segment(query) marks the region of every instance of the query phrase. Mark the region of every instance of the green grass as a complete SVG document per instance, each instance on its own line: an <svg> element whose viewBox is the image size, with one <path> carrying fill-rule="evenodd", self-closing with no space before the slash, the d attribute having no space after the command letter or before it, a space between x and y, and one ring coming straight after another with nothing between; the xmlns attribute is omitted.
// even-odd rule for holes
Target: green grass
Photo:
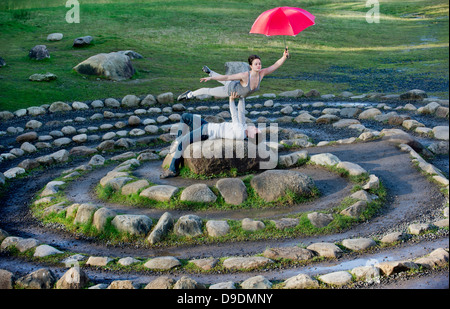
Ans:
<svg viewBox="0 0 450 309"><path fill-rule="evenodd" d="M0 3L0 55L8 64L0 69L0 110L10 110L62 101L85 101L110 97L121 98L128 94L145 95L172 92L176 95L187 89L199 88L200 69L204 64L221 73L226 61L246 61L249 54L256 53L262 57L264 66L272 65L282 54L283 38L249 34L251 26L260 13L276 6L300 6L316 15L316 24L295 37L286 38L292 57L283 67L262 82L261 93L278 92L300 88L306 91L314 88L323 93L338 93L342 91L406 91L416 84L430 87L424 91L447 97L449 91L435 86L436 82L448 84L448 2L440 0L380 1L381 19L380 24L368 24L365 19L365 1L310 0L299 3L295 1L253 1L169 0L164 2L148 0L90 0L80 1L80 24L68 24L64 18L68 10L62 1L7 0ZM130 81L116 82L79 75L71 69L78 63L95 54L130 49L142 54L144 59L132 60L137 73ZM37 44L47 45L51 55L50 59L38 62L28 59L28 51ZM28 78L32 73L56 73L58 79L49 83L28 82ZM72 45L74 38L86 35L94 36L94 45L76 50ZM52 32L64 33L63 41L49 43L45 37ZM391 82L393 76L399 80L398 84ZM307 78L318 74L321 78Z"/></svg>

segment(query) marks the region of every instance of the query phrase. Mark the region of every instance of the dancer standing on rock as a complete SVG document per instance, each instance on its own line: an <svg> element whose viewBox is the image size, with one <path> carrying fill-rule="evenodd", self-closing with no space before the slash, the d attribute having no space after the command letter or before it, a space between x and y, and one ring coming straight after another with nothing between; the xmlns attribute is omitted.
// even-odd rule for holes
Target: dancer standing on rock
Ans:
<svg viewBox="0 0 450 309"><path fill-rule="evenodd" d="M179 173L179 169L183 159L183 154L188 145L201 140L212 139L227 139L242 140L249 138L258 140L257 135L262 132L254 126L247 126L246 122L244 100L240 99L237 109L234 100L240 96L235 92L232 92L229 97L230 110L232 119L232 122L213 123L209 123L199 117L201 116L188 113L183 114L181 120L181 125L189 128L188 133L183 136L183 127L178 127L178 135L177 139L172 145L171 150L174 154L168 170L164 171L160 176L160 178L176 177Z"/></svg>
<svg viewBox="0 0 450 309"><path fill-rule="evenodd" d="M215 80L223 84L223 86L212 88L203 88L193 91L186 91L178 97L178 101L184 100L195 99L195 97L206 94L214 97L225 98L229 96L233 92L238 94L240 98L244 98L248 96L259 89L261 80L266 76L272 73L282 66L285 60L290 56L287 47L284 51L283 56L270 67L263 69L260 57L256 55L251 55L248 59L251 71L228 75L221 75L211 70L205 65L202 70L211 76L200 79L200 82L206 82L211 80Z"/></svg>

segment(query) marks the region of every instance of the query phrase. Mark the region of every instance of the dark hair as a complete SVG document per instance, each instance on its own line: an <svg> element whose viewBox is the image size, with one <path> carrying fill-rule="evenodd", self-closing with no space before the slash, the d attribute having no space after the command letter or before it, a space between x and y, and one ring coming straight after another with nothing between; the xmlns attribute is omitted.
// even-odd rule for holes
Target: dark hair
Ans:
<svg viewBox="0 0 450 309"><path fill-rule="evenodd" d="M250 55L248 59L249 66L250 65L252 65L253 61L256 59L262 60L261 59L258 55Z"/></svg>

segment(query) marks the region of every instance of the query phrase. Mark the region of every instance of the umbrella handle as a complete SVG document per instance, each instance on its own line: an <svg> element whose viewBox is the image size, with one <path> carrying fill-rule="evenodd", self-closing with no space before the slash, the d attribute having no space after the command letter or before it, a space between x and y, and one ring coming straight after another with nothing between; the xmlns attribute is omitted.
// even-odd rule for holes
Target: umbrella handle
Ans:
<svg viewBox="0 0 450 309"><path fill-rule="evenodd" d="M288 47L285 47L285 51L288 52ZM289 53L287 56L287 59L291 58L290 57Z"/></svg>

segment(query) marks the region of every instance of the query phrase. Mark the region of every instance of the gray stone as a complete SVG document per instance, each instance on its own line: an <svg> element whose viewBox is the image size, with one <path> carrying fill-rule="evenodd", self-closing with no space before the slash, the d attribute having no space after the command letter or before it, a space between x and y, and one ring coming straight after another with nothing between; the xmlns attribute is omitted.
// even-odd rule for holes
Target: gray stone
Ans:
<svg viewBox="0 0 450 309"><path fill-rule="evenodd" d="M55 74L48 72L44 74L41 74L37 73L30 75L28 79L31 81L40 82L47 82L58 79L57 78L57 76Z"/></svg>
<svg viewBox="0 0 450 309"><path fill-rule="evenodd" d="M161 104L166 104L173 103L174 99L174 96L172 92L168 92L160 94L156 97L157 102Z"/></svg>
<svg viewBox="0 0 450 309"><path fill-rule="evenodd" d="M449 126L437 126L433 128L433 133L435 138L439 140L443 140L448 141L449 139Z"/></svg>
<svg viewBox="0 0 450 309"><path fill-rule="evenodd" d="M352 176L357 176L362 175L367 173L367 171L357 164L356 163L348 162L341 162L337 164L337 168L341 168L345 170Z"/></svg>
<svg viewBox="0 0 450 309"><path fill-rule="evenodd" d="M383 243L391 243L403 240L404 238L405 240L405 234L402 232L393 232L383 236L383 237L380 241Z"/></svg>
<svg viewBox="0 0 450 309"><path fill-rule="evenodd" d="M53 103L52 103L49 108L49 112L53 113L62 112L72 111L72 107L68 104L64 102L58 101Z"/></svg>
<svg viewBox="0 0 450 309"><path fill-rule="evenodd" d="M342 241L342 245L347 248L354 251L358 251L365 250L371 247L376 246L376 242L373 240L369 238L357 238L355 239L345 239Z"/></svg>
<svg viewBox="0 0 450 309"><path fill-rule="evenodd" d="M179 190L179 188L173 186L167 185L155 185L157 186L152 186L143 190L140 194L140 196L148 198L152 200L163 202L167 202L171 200Z"/></svg>
<svg viewBox="0 0 450 309"><path fill-rule="evenodd" d="M408 232L414 235L418 235L422 233L431 229L432 228L431 224L427 223L419 223L415 224L412 224L408 226Z"/></svg>
<svg viewBox="0 0 450 309"><path fill-rule="evenodd" d="M84 37L79 37L75 39L73 43L73 47L83 47L89 45L90 45L93 40L93 37L91 36L82 36Z"/></svg>
<svg viewBox="0 0 450 309"><path fill-rule="evenodd" d="M245 185L241 179L235 178L227 178L217 181L216 186L219 191L227 204L238 205L242 204L248 197L247 193L247 189Z"/></svg>
<svg viewBox="0 0 450 309"><path fill-rule="evenodd" d="M177 258L169 256L165 256L167 257L159 257L153 258L148 261L144 264L144 267L154 270L168 270L181 265L180 261Z"/></svg>
<svg viewBox="0 0 450 309"><path fill-rule="evenodd" d="M395 273L406 271L413 269L418 269L419 267L416 263L409 261L388 261L386 262L382 262L375 265L374 266L380 269L381 273L386 276L389 276Z"/></svg>
<svg viewBox="0 0 450 309"><path fill-rule="evenodd" d="M313 212L314 213L309 213L307 216L310 221L312 225L318 228L322 228L327 226L327 225L333 221L333 215L331 214L327 214L323 213Z"/></svg>
<svg viewBox="0 0 450 309"><path fill-rule="evenodd" d="M149 186L150 185L148 181L144 179L140 180L139 180L131 182L127 184L122 187L121 192L123 195L127 195L134 194L138 193L138 191Z"/></svg>
<svg viewBox="0 0 450 309"><path fill-rule="evenodd" d="M45 245L38 245L40 246L36 247L35 252L33 256L36 257L44 257L52 255L59 254L63 253L63 252L51 246L47 245L43 244Z"/></svg>
<svg viewBox="0 0 450 309"><path fill-rule="evenodd" d="M337 258L341 256L343 252L342 251L339 247L332 243L315 243L308 246L307 249L317 253L319 255L325 257L333 258Z"/></svg>
<svg viewBox="0 0 450 309"><path fill-rule="evenodd" d="M195 215L187 215L180 217L175 224L174 229L174 233L179 236L183 236L194 237L203 234L202 228L203 224L202 219L199 217Z"/></svg>
<svg viewBox="0 0 450 309"><path fill-rule="evenodd" d="M296 227L299 223L299 219L297 218L280 218L282 219L272 220L271 221L276 225L274 226L278 229L283 229L292 228Z"/></svg>
<svg viewBox="0 0 450 309"><path fill-rule="evenodd" d="M109 263L113 261L114 260L108 257L102 257L90 256L87 261L86 264L86 265L97 266L105 266Z"/></svg>
<svg viewBox="0 0 450 309"><path fill-rule="evenodd" d="M380 276L380 272L379 268L372 266L360 266L352 269L350 272L357 280L363 280L367 282L370 282L374 280L372 279L378 279Z"/></svg>
<svg viewBox="0 0 450 309"><path fill-rule="evenodd" d="M216 201L217 197L206 184L193 184L186 188L185 188L181 194L180 199L182 201L192 202L207 203L213 203Z"/></svg>
<svg viewBox="0 0 450 309"><path fill-rule="evenodd" d="M236 289L235 284L234 282L230 281L226 282L222 282L214 284L213 284L208 288L211 289Z"/></svg>
<svg viewBox="0 0 450 309"><path fill-rule="evenodd" d="M286 195L288 191L298 196L311 196L314 185L314 181L308 176L297 171L285 170L268 170L252 178L251 185L257 194L267 202L271 202L276 201Z"/></svg>
<svg viewBox="0 0 450 309"><path fill-rule="evenodd" d="M255 256L257 257L235 257L227 258L227 259L223 261L223 267L227 269L235 270L244 269L249 270L265 266L274 262L270 259L265 257L261 257Z"/></svg>
<svg viewBox="0 0 450 309"><path fill-rule="evenodd" d="M98 206L90 204L81 204L78 208L74 221L74 224L83 224L90 223L92 219L94 214L97 210Z"/></svg>
<svg viewBox="0 0 450 309"><path fill-rule="evenodd" d="M352 281L352 276L349 272L345 271L337 271L339 272L334 272L327 274L319 276L319 280L325 283L332 285L340 286L348 284Z"/></svg>
<svg viewBox="0 0 450 309"><path fill-rule="evenodd" d="M288 279L284 281L284 288L287 289L305 289L318 288L319 286L319 282L315 279L306 274L299 274L295 276Z"/></svg>
<svg viewBox="0 0 450 309"><path fill-rule="evenodd" d="M166 276L161 276L150 282L146 285L144 289L172 289L175 283L175 280Z"/></svg>
<svg viewBox="0 0 450 309"><path fill-rule="evenodd" d="M310 157L310 161L318 165L327 166L333 166L341 162L339 158L334 155L330 153L324 153L320 154L314 155Z"/></svg>
<svg viewBox="0 0 450 309"><path fill-rule="evenodd" d="M193 279L190 278L186 276L184 276L176 282L173 287L173 289L203 289L205 288L204 285L198 283Z"/></svg>
<svg viewBox="0 0 450 309"><path fill-rule="evenodd" d="M242 289L271 289L272 287L272 283L263 276L259 275L260 276L255 276L245 280L241 284Z"/></svg>
<svg viewBox="0 0 450 309"><path fill-rule="evenodd" d="M206 228L209 236L214 237L218 237L226 235L230 231L230 227L227 221L226 221L209 220L206 224Z"/></svg>
<svg viewBox="0 0 450 309"><path fill-rule="evenodd" d="M219 260L215 258L205 258L201 259L198 259L190 260L191 263L204 270L210 270L212 269L218 264Z"/></svg>
<svg viewBox="0 0 450 309"><path fill-rule="evenodd" d="M71 267L56 283L56 288L59 289L82 289L86 287L89 282L89 279L87 275L81 268L77 267Z"/></svg>
<svg viewBox="0 0 450 309"><path fill-rule="evenodd" d="M296 261L308 260L314 257L316 255L310 250L298 247L280 247L278 248L270 248L266 249L263 253L263 256L273 260L276 259L288 259Z"/></svg>
<svg viewBox="0 0 450 309"><path fill-rule="evenodd" d="M173 226L174 220L171 214L167 212L166 212L159 218L158 222L153 230L147 239L147 240L150 244L154 244L160 241L169 231Z"/></svg>
<svg viewBox="0 0 450 309"><path fill-rule="evenodd" d="M51 289L56 282L56 278L54 274L51 270L45 268L41 268L27 275L20 278L15 283L22 288L27 289Z"/></svg>
<svg viewBox="0 0 450 309"><path fill-rule="evenodd" d="M11 289L13 289L15 280L15 277L13 273L9 271L2 269L0 269L0 290Z"/></svg>
<svg viewBox="0 0 450 309"><path fill-rule="evenodd" d="M50 58L50 54L46 46L47 45L36 45L30 50L29 54L29 58L36 60L42 60L48 58Z"/></svg>
<svg viewBox="0 0 450 309"><path fill-rule="evenodd" d="M117 215L116 212L108 208L104 207L101 208L95 211L92 224L98 231L103 231L106 226L108 219L113 218Z"/></svg>
<svg viewBox="0 0 450 309"><path fill-rule="evenodd" d="M134 72L135 72L129 57L120 53L114 52L108 54L104 53L95 55L80 63L73 68L80 74L93 75L101 76L102 77L113 80L118 81L129 79L133 76ZM108 106L110 102L105 100L105 104Z"/></svg>
<svg viewBox="0 0 450 309"><path fill-rule="evenodd" d="M144 236L150 231L152 224L152 220L148 217L144 215L118 215L110 222L118 231L131 234L132 235L140 236Z"/></svg>
<svg viewBox="0 0 450 309"><path fill-rule="evenodd" d="M262 221L250 219L248 218L244 218L242 221L242 229L248 231L256 231L261 230L265 228L265 224Z"/></svg>
<svg viewBox="0 0 450 309"><path fill-rule="evenodd" d="M340 214L347 216L349 216L357 219L367 208L367 202L365 201L359 201L341 211Z"/></svg>

